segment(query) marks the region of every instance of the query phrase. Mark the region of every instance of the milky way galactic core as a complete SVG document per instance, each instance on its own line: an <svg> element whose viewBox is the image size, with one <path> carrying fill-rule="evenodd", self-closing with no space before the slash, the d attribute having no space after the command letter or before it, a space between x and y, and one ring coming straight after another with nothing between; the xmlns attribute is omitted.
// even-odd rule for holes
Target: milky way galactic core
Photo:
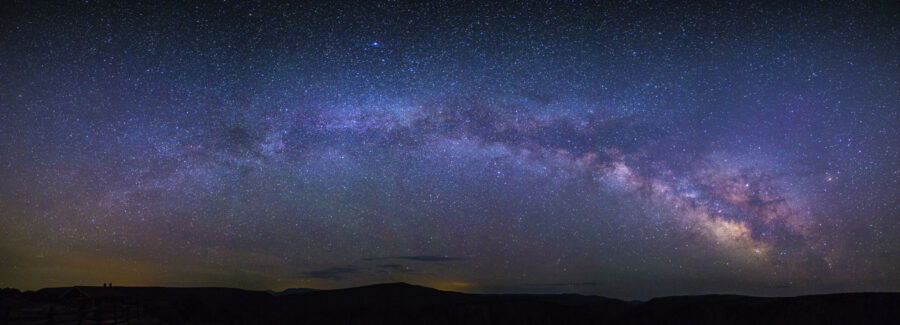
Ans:
<svg viewBox="0 0 900 325"><path fill-rule="evenodd" d="M468 2L250 3L229 1L196 3L12 1L0 5L0 286L26 289L111 282L121 285L224 286L253 289L332 288L397 281L468 292L576 292L628 298L707 293L790 295L827 292L900 290L900 13L891 2L764 4L717 2L691 3Z"/></svg>

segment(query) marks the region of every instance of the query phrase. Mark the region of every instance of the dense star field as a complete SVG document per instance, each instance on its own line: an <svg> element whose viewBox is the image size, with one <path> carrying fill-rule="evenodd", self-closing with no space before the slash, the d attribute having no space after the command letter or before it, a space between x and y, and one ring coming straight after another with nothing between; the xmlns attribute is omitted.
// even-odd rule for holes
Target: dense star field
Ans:
<svg viewBox="0 0 900 325"><path fill-rule="evenodd" d="M117 285L226 286L254 289L333 288L396 281L469 292L580 292L623 298L709 293L788 295L844 291L900 291L900 11L889 2L773 4L649 2L613 3L487 3L415 2L288 4L217 2L194 4L5 1L0 7L0 287L34 288L112 282Z"/></svg>

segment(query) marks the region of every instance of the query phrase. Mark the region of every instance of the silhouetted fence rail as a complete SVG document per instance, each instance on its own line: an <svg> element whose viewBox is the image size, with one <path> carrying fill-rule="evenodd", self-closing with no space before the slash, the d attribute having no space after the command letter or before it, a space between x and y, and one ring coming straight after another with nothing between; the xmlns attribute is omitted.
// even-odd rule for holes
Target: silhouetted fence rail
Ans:
<svg viewBox="0 0 900 325"><path fill-rule="evenodd" d="M121 306L117 305L77 309L62 311L56 308L52 307L46 310L18 311L14 312L7 309L0 314L0 325L28 324L81 325L101 324L106 325L127 324L143 316L146 311L141 305L133 304Z"/></svg>

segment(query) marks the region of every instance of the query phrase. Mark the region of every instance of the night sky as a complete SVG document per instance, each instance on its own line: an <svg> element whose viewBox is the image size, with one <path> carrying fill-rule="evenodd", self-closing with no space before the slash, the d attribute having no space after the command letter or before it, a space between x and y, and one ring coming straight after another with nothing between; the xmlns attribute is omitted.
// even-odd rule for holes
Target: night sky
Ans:
<svg viewBox="0 0 900 325"><path fill-rule="evenodd" d="M5 1L0 6L0 286L24 289L81 284L238 287L250 289L333 288L399 281L464 292L578 292L624 298L711 293L790 295L845 291L900 291L900 10L890 2L763 4L736 2L525 3L417 2L286 4L226 1L208 3Z"/></svg>

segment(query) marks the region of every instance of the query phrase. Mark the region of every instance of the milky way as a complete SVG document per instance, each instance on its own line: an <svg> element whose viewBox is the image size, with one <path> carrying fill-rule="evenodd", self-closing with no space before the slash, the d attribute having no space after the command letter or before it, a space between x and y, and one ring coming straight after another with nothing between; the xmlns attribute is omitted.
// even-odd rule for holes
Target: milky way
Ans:
<svg viewBox="0 0 900 325"><path fill-rule="evenodd" d="M627 298L715 292L772 295L865 290L900 290L900 34L898 11L886 2L796 5L636 3L606 4L517 3L476 5L472 3L248 4L225 2L190 4L41 3L29 1L3 4L0 13L0 285L24 288L112 282L124 285L227 286L255 289L334 288L396 280L468 292L579 292Z"/></svg>

